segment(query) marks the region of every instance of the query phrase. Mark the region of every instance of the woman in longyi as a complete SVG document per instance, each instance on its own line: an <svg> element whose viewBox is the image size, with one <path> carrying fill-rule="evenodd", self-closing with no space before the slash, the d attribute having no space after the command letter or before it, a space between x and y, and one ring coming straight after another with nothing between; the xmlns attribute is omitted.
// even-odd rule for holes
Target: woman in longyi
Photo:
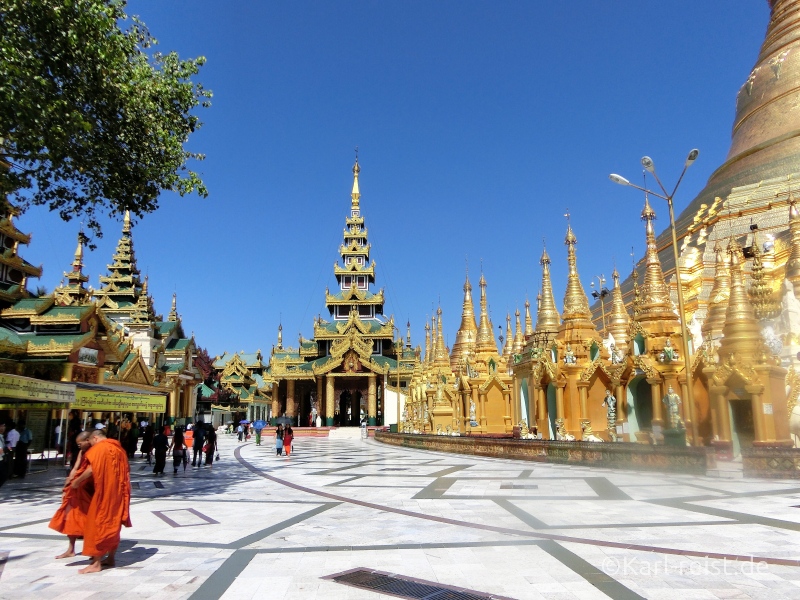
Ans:
<svg viewBox="0 0 800 600"><path fill-rule="evenodd" d="M75 478L83 474L90 463L86 459L86 452L90 448L89 437L89 432L82 432L77 435L76 442L79 451L64 485L61 504L49 523L49 527L68 536L69 543L67 551L55 557L59 559L75 557L75 544L77 539L83 537L86 518L94 490L93 483L90 479L76 489L71 488L71 484Z"/></svg>

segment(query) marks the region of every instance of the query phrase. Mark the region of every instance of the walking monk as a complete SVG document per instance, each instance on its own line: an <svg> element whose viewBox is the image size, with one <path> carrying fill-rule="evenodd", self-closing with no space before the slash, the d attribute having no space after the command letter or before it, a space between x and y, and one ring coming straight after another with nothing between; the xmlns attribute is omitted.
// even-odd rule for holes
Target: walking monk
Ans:
<svg viewBox="0 0 800 600"><path fill-rule="evenodd" d="M82 475L74 479L71 485L76 490L85 480L91 477L94 482L95 491L90 504L84 529L84 541L82 554L92 557L90 565L80 570L81 574L100 572L103 566L115 566L115 554L120 541L121 526L131 527L129 514L130 496L130 475L127 454L117 440L107 438L101 430L93 430L89 439L91 446L86 454L89 465Z"/></svg>
<svg viewBox="0 0 800 600"><path fill-rule="evenodd" d="M86 518L94 489L91 480L86 481L76 489L71 488L72 481L83 473L89 465L86 454L90 447L89 438L89 432L80 432L75 439L79 451L73 462L73 466L64 486L61 505L49 523L49 527L68 536L69 543L67 551L55 558L61 559L75 556L75 542L79 537L83 537Z"/></svg>

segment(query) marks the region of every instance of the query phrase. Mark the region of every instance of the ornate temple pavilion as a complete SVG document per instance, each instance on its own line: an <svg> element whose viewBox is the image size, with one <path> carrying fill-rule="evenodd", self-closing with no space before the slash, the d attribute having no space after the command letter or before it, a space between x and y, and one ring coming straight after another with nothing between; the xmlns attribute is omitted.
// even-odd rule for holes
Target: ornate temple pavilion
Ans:
<svg viewBox="0 0 800 600"><path fill-rule="evenodd" d="M71 383L72 397L57 408L77 408L98 418L105 413L148 415L171 423L178 419L193 419L195 410L194 385L203 379L194 365L195 343L193 337L185 337L174 295L167 319L155 314L146 278L142 280L135 259L129 214L125 214L122 233L105 276L100 277L101 287L96 291L86 287L89 278L83 272L84 235L80 234L72 263L61 284L52 293L41 296L32 295L26 286L28 276L41 276L41 268L34 268L18 255L20 244L29 244L30 236L20 232L13 223L14 211L0 216L0 243L7 249L1 254L0 341L0 403L0 411L11 411L11 416L28 406L13 394L20 385L16 378L25 378L25 385L46 389L48 382Z"/></svg>
<svg viewBox="0 0 800 600"><path fill-rule="evenodd" d="M346 218L342 244L339 249L341 260L333 265L338 289L326 289L324 298L330 319L316 318L313 325L313 337L309 340L300 335L296 347L284 345L282 326L278 330L278 338L269 358L267 376L272 385L272 417L285 416L305 425L319 414L324 425L358 425L363 418L371 425L382 424L388 410L393 416L397 411L396 391L390 393L393 401L387 402L387 390L391 386L405 388L417 362L417 357L408 340L404 346L398 332L398 342L394 341L396 328L393 317L384 317L384 290L374 291L376 262L370 260L370 246L361 207L359 183L360 168L357 159L353 169L353 182L349 214Z"/></svg>

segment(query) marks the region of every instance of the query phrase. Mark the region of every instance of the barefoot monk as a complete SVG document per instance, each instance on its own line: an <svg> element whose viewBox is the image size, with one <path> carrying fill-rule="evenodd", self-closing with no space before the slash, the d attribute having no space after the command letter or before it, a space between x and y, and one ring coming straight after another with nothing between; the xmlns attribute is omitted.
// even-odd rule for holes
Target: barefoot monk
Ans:
<svg viewBox="0 0 800 600"><path fill-rule="evenodd" d="M91 446L86 454L89 465L84 473L74 479L71 485L75 489L81 485L84 479L93 478L95 491L89 509L84 530L84 542L82 554L92 557L91 564L78 572L89 573L99 572L103 566L114 566L115 554L120 541L120 532L123 525L130 528L131 524L129 516L130 494L130 475L127 454L117 440L107 438L101 430L94 430L89 439Z"/></svg>
<svg viewBox="0 0 800 600"><path fill-rule="evenodd" d="M73 466L64 486L61 505L49 523L49 527L68 536L69 543L67 551L55 558L60 559L67 558L75 556L75 542L79 537L83 537L86 518L94 489L92 479L87 479L75 490L70 484L78 477L82 475L89 466L86 454L90 447L89 438L89 432L80 432L75 439L79 452L73 462Z"/></svg>

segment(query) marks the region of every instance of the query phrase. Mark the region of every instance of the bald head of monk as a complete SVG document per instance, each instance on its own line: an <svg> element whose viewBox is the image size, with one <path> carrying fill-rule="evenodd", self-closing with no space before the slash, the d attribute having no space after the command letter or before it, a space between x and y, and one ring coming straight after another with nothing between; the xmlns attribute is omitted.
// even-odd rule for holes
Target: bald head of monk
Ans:
<svg viewBox="0 0 800 600"><path fill-rule="evenodd" d="M81 450L87 450L90 445L89 441L90 431L81 431L76 437L76 443Z"/></svg>
<svg viewBox="0 0 800 600"><path fill-rule="evenodd" d="M102 430L94 429L89 435L89 441L91 445L93 445L107 438L105 434Z"/></svg>

